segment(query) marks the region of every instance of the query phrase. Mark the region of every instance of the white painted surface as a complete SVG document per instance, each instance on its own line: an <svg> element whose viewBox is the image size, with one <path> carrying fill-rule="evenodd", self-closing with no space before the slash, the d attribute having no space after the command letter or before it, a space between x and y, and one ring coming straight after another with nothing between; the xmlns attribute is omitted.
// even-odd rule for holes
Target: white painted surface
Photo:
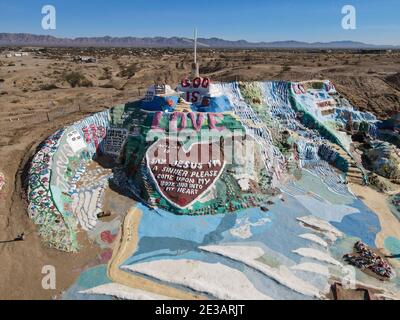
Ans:
<svg viewBox="0 0 400 320"><path fill-rule="evenodd" d="M260 247L244 246L222 246L212 245L210 246L203 246L199 249L224 256L236 261L241 262L250 267L262 273L270 278L291 289L304 295L311 296L319 298L323 298L323 296L319 290L309 283L304 281L293 274L287 266L281 266L278 268L273 268L255 259L259 258L264 255L264 251Z"/></svg>
<svg viewBox="0 0 400 320"><path fill-rule="evenodd" d="M102 285L86 290L78 292L82 294L103 295L112 296L120 299L131 300L171 300L171 298L166 296L159 295L149 292L138 289L133 288L116 283L110 283Z"/></svg>
<svg viewBox="0 0 400 320"><path fill-rule="evenodd" d="M261 300L270 300L271 298L257 290L244 274L237 270L224 265L220 263L208 263L196 260L182 259L180 260L159 260L125 266L122 269L140 273L166 282L181 285L199 292L204 292L222 300L254 299Z"/></svg>

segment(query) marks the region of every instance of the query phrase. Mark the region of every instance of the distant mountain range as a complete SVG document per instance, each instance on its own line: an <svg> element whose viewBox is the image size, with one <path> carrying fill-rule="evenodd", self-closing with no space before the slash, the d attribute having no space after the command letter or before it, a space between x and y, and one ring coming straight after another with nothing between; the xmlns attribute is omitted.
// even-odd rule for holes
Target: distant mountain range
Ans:
<svg viewBox="0 0 400 320"><path fill-rule="evenodd" d="M163 47L186 48L191 47L192 43L187 38L179 37L109 37L111 36L98 37L59 38L47 35L38 35L23 33L0 33L0 46L28 46L51 47L148 47L159 48ZM242 40L233 41L216 38L199 38L198 41L212 48L275 48L330 49L340 48L345 49L400 49L400 46L366 44L361 42L347 41L317 42L312 43L296 41L253 42Z"/></svg>

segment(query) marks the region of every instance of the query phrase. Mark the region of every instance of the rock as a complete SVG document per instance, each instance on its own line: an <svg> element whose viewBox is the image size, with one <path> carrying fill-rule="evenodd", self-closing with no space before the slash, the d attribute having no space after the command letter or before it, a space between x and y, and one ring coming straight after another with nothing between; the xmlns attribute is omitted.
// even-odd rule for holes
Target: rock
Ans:
<svg viewBox="0 0 400 320"><path fill-rule="evenodd" d="M387 142L379 141L380 140L375 140L370 142L370 148L364 152L364 156L366 163L370 170L386 178L396 180L400 179L400 156L399 158L400 151L399 149Z"/></svg>
<svg viewBox="0 0 400 320"><path fill-rule="evenodd" d="M117 90L124 90L124 88L127 82L126 80L116 79L112 79L107 83L100 86L102 88L113 88Z"/></svg>

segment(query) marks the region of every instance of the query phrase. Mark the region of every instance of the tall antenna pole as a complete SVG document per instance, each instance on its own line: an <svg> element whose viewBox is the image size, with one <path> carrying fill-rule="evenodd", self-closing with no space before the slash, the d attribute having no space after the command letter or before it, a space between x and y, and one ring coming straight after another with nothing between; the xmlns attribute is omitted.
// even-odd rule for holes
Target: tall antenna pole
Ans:
<svg viewBox="0 0 400 320"><path fill-rule="evenodd" d="M194 28L194 62L196 65L197 61L197 28Z"/></svg>
<svg viewBox="0 0 400 320"><path fill-rule="evenodd" d="M192 65L192 76L195 77L199 77L199 67L197 61L197 28L194 28L194 62Z"/></svg>

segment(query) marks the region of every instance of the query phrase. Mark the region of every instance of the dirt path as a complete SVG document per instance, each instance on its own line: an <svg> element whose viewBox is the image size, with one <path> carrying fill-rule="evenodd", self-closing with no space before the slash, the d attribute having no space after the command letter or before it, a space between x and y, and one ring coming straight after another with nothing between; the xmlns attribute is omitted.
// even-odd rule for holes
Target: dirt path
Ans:
<svg viewBox="0 0 400 320"><path fill-rule="evenodd" d="M108 265L108 277L115 282L131 287L155 293L159 295L167 296L176 299L182 299L186 300L191 299L205 299L200 295L192 294L188 292L155 282L150 280L121 270L119 266L136 251L138 243L138 229L142 213L138 208L131 208L128 212L125 218L114 249L112 257Z"/></svg>

